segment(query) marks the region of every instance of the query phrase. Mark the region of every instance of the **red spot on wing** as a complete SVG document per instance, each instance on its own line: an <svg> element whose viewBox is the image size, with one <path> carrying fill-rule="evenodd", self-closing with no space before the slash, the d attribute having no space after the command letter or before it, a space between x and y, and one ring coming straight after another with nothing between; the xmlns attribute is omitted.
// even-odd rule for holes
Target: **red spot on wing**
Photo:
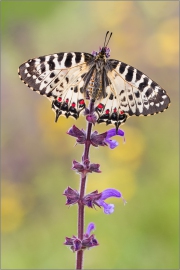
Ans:
<svg viewBox="0 0 180 270"><path fill-rule="evenodd" d="M86 104L85 103L83 99L81 99L80 101L79 99L79 104L82 105Z"/></svg>
<svg viewBox="0 0 180 270"><path fill-rule="evenodd" d="M97 107L100 109L103 109L104 107L104 106L101 102L100 105L99 103Z"/></svg>
<svg viewBox="0 0 180 270"><path fill-rule="evenodd" d="M68 97L65 102L68 103L69 101Z"/></svg>
<svg viewBox="0 0 180 270"><path fill-rule="evenodd" d="M114 111L115 114L117 111L117 109L115 107L113 111Z"/></svg>
<svg viewBox="0 0 180 270"><path fill-rule="evenodd" d="M108 109L104 112L107 114L109 114L110 110Z"/></svg>
<svg viewBox="0 0 180 270"><path fill-rule="evenodd" d="M62 101L62 98L60 97L58 97L57 101L60 102Z"/></svg>
<svg viewBox="0 0 180 270"><path fill-rule="evenodd" d="M73 102L71 106L74 107L76 106L75 102Z"/></svg>
<svg viewBox="0 0 180 270"><path fill-rule="evenodd" d="M122 109L120 112L121 115L125 113L124 112Z"/></svg>

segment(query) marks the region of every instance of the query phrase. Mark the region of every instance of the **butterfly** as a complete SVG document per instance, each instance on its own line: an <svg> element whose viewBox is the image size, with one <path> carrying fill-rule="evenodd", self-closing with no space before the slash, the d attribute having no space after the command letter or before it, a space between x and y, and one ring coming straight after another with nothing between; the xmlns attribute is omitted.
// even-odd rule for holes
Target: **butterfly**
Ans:
<svg viewBox="0 0 180 270"><path fill-rule="evenodd" d="M99 48L99 51L93 51L92 54L80 52L65 52L42 56L28 60L19 67L18 73L20 78L29 88L38 93L45 96L51 101L52 107L56 114L55 123L61 115L68 117L71 116L77 119L82 112L87 108L87 103L90 101L94 103L94 108L98 123L114 124L117 128L127 120L131 116L142 116L153 115L162 112L167 109L170 103L170 99L165 90L141 71L127 64L117 60L109 59L110 55L110 50L107 46L112 35L108 31L105 37L104 46ZM108 34L109 37L107 41Z"/></svg>

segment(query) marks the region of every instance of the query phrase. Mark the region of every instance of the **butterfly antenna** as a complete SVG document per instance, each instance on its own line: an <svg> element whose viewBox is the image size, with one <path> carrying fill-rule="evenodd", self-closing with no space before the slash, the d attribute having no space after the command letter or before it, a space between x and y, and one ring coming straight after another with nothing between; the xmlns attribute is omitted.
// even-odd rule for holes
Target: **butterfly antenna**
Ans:
<svg viewBox="0 0 180 270"><path fill-rule="evenodd" d="M107 42L106 46L106 48L108 44L112 35L112 31Z"/></svg>
<svg viewBox="0 0 180 270"><path fill-rule="evenodd" d="M106 34L104 44L104 48L105 46L107 36L109 33L109 31L107 31Z"/></svg>

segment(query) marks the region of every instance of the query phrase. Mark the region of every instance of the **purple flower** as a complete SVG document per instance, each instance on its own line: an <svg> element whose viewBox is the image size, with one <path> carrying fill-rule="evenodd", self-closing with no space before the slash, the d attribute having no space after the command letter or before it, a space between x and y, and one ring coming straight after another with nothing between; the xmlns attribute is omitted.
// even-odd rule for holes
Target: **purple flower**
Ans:
<svg viewBox="0 0 180 270"><path fill-rule="evenodd" d="M93 164L90 164L88 172L93 173L91 172L101 173L100 169L99 171L100 164L96 164L92 163Z"/></svg>
<svg viewBox="0 0 180 270"><path fill-rule="evenodd" d="M64 244L70 246L71 250L74 252L75 252L82 249L82 250L91 248L92 247L99 245L96 239L95 239L93 234L91 235L90 236L91 231L95 229L95 227L94 223L90 223L87 228L86 232L83 236L83 240L78 239L76 236L72 236L72 238L66 237L66 240Z"/></svg>
<svg viewBox="0 0 180 270"><path fill-rule="evenodd" d="M118 142L114 140L111 140L110 138L117 135L120 136L124 137L124 131L120 129L116 130L114 127L114 129L110 129L110 130L101 134L97 134L99 133L96 131L93 132L91 136L91 144L96 147L101 146L105 146L109 145L110 148L113 149L118 146Z"/></svg>
<svg viewBox="0 0 180 270"><path fill-rule="evenodd" d="M107 146L107 143L105 141L107 134L107 132L100 134L99 135L97 131L94 131L91 136L91 144L96 147L101 146Z"/></svg>
<svg viewBox="0 0 180 270"><path fill-rule="evenodd" d="M83 164L80 163L74 160L73 161L73 165L72 169L77 171L77 173L81 173L84 172L84 168Z"/></svg>
<svg viewBox="0 0 180 270"><path fill-rule="evenodd" d="M86 139L86 134L84 130L82 129L83 130L78 129L74 124L68 131L67 134L69 135L77 138L77 143L82 144L84 144Z"/></svg>
<svg viewBox="0 0 180 270"><path fill-rule="evenodd" d="M84 239L82 241L82 246L86 248L88 248L99 245L96 239L94 238L94 234L90 235L93 229L94 231L95 229L95 224L93 223L89 223L88 227L87 228L86 233L84 235Z"/></svg>
<svg viewBox="0 0 180 270"><path fill-rule="evenodd" d="M120 129L116 130L115 128L113 129L109 129L111 130L107 131L107 134L105 140L106 143L110 145L108 146L112 149L113 149L118 146L118 142L114 140L111 140L110 138L117 135L120 136L124 137L124 131Z"/></svg>
<svg viewBox="0 0 180 270"><path fill-rule="evenodd" d="M96 202L101 198L102 193L98 193L98 190L92 192L91 193L86 195L85 197L84 195L83 201L84 205L85 205L91 208L95 207L95 205L99 207L101 206Z"/></svg>
<svg viewBox="0 0 180 270"><path fill-rule="evenodd" d="M95 124L97 120L97 119L96 115L92 113L93 114L89 114L86 116L86 120L94 125L95 125Z"/></svg>
<svg viewBox="0 0 180 270"><path fill-rule="evenodd" d="M74 252L82 249L82 241L75 236L72 236L72 238L68 237L65 238L64 246L65 245L70 246L70 249Z"/></svg>
<svg viewBox="0 0 180 270"><path fill-rule="evenodd" d="M79 199L79 195L78 191L73 189L69 187L64 191L63 195L65 195L67 199L66 204L67 205L69 205L77 203Z"/></svg>
<svg viewBox="0 0 180 270"><path fill-rule="evenodd" d="M114 129L110 129L110 130L99 135L97 131L92 132L90 140L92 145L96 147L101 146L105 146L109 145L110 148L113 149L118 146L118 142L114 140L111 140L110 138L117 135L120 136L124 137L124 131L120 129L116 130L114 127ZM84 130L82 129L83 130L78 129L74 124L73 127L70 128L67 133L69 135L77 138L76 141L76 142L80 144L84 144L86 140L86 135ZM89 120L87 120L93 123L93 117L91 120L91 116L93 115L88 115L87 117L90 117Z"/></svg>
<svg viewBox="0 0 180 270"><path fill-rule="evenodd" d="M126 201L123 198L121 193L118 190L114 189L107 189L102 192L103 193L98 193L98 191L97 190L87 195L83 198L83 203L87 206L93 208L91 207L95 207L95 205L99 207L103 207L104 209L104 213L106 214L110 214L114 212L114 206L113 204L109 204L105 203L105 200L111 197L122 198L125 204Z"/></svg>
<svg viewBox="0 0 180 270"><path fill-rule="evenodd" d="M95 224L93 223L89 223L87 227L87 229L85 235L85 236L89 237L87 236L90 236L91 231L95 230Z"/></svg>
<svg viewBox="0 0 180 270"><path fill-rule="evenodd" d="M90 164L90 162L87 158L83 163L80 163L74 160L73 162L73 166L72 168L74 171L75 169L77 173L81 173L84 177L87 173L97 172L95 173L101 173L101 171L99 169L100 165L98 164L93 164L95 163Z"/></svg>
<svg viewBox="0 0 180 270"><path fill-rule="evenodd" d="M98 204L104 208L104 213L106 214L110 214L114 212L114 204L108 204L103 201L107 199L108 198L112 197L116 197L118 198L122 197L122 195L118 190L114 189L107 189L103 191L100 198L97 202L97 204Z"/></svg>

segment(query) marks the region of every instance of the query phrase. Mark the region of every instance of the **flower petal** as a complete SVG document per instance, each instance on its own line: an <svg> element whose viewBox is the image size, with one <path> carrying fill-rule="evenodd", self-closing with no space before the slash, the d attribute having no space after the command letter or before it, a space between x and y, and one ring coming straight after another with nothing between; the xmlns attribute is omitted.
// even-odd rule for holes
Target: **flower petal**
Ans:
<svg viewBox="0 0 180 270"><path fill-rule="evenodd" d="M110 214L114 212L114 205L112 204L108 204L103 201L110 197L115 197L119 198L123 196L122 195L118 190L114 189L107 189L105 190L101 193L101 195L100 199L95 202L98 204L98 205L103 207L104 209L104 213L106 214Z"/></svg>
<svg viewBox="0 0 180 270"><path fill-rule="evenodd" d="M93 164L95 163L91 164L90 163L89 172L92 172L101 173L100 169L99 171L100 164Z"/></svg>
<svg viewBox="0 0 180 270"><path fill-rule="evenodd" d="M84 170L84 166L80 163L74 160L73 161L73 165L72 169L77 171L78 172L82 172Z"/></svg>
<svg viewBox="0 0 180 270"><path fill-rule="evenodd" d="M65 195L67 200L66 201L66 205L68 205L77 203L79 199L79 195L78 191L69 187L64 191L63 195Z"/></svg>
<svg viewBox="0 0 180 270"><path fill-rule="evenodd" d="M112 214L114 211L114 204L108 204L106 208L104 208L104 213L107 214Z"/></svg>
<svg viewBox="0 0 180 270"><path fill-rule="evenodd" d="M95 224L93 223L89 223L87 227L86 234L87 235L89 236L91 232L91 231L95 229Z"/></svg>
<svg viewBox="0 0 180 270"><path fill-rule="evenodd" d="M113 149L118 146L118 142L114 140L111 140L110 138L117 135L120 136L124 136L124 131L120 129L116 130L117 129L109 129L111 130L107 131L107 134L105 140L106 143L110 145L108 146L112 149Z"/></svg>
<svg viewBox="0 0 180 270"><path fill-rule="evenodd" d="M124 131L120 129L119 128L117 132L115 128L113 129L109 129L111 130L107 131L107 134L106 139L108 139L112 137L117 135L122 136L124 136Z"/></svg>
<svg viewBox="0 0 180 270"><path fill-rule="evenodd" d="M80 240L76 238L73 243L73 251L76 251L81 250L82 246L82 244L81 240Z"/></svg>
<svg viewBox="0 0 180 270"><path fill-rule="evenodd" d="M94 205L100 206L97 204L97 199L98 201L101 197L101 193L98 193L97 189L96 191L90 192L92 193L85 195L87 196L84 196L83 200L83 204L91 208L93 208Z"/></svg>
<svg viewBox="0 0 180 270"><path fill-rule="evenodd" d="M107 134L107 132L101 133L103 134L98 134L98 132L96 131L94 131L91 136L91 144L96 147L101 146L105 146L107 145L105 141Z"/></svg>
<svg viewBox="0 0 180 270"><path fill-rule="evenodd" d="M106 214L110 214L114 212L114 204L108 204L103 201L104 200L99 200L98 202L100 206L102 206L104 209L104 213Z"/></svg>
<svg viewBox="0 0 180 270"><path fill-rule="evenodd" d="M105 200L110 197L118 197L118 198L122 197L122 195L118 190L114 189L107 189L103 191L101 196L100 200Z"/></svg>
<svg viewBox="0 0 180 270"><path fill-rule="evenodd" d="M114 140L109 139L105 139L106 143L110 145L108 146L112 149L113 149L118 146L118 142Z"/></svg>
<svg viewBox="0 0 180 270"><path fill-rule="evenodd" d="M68 131L67 134L69 135L77 138L77 143L82 144L84 144L86 139L86 134L84 130L82 129L83 130L78 129L74 124Z"/></svg>

